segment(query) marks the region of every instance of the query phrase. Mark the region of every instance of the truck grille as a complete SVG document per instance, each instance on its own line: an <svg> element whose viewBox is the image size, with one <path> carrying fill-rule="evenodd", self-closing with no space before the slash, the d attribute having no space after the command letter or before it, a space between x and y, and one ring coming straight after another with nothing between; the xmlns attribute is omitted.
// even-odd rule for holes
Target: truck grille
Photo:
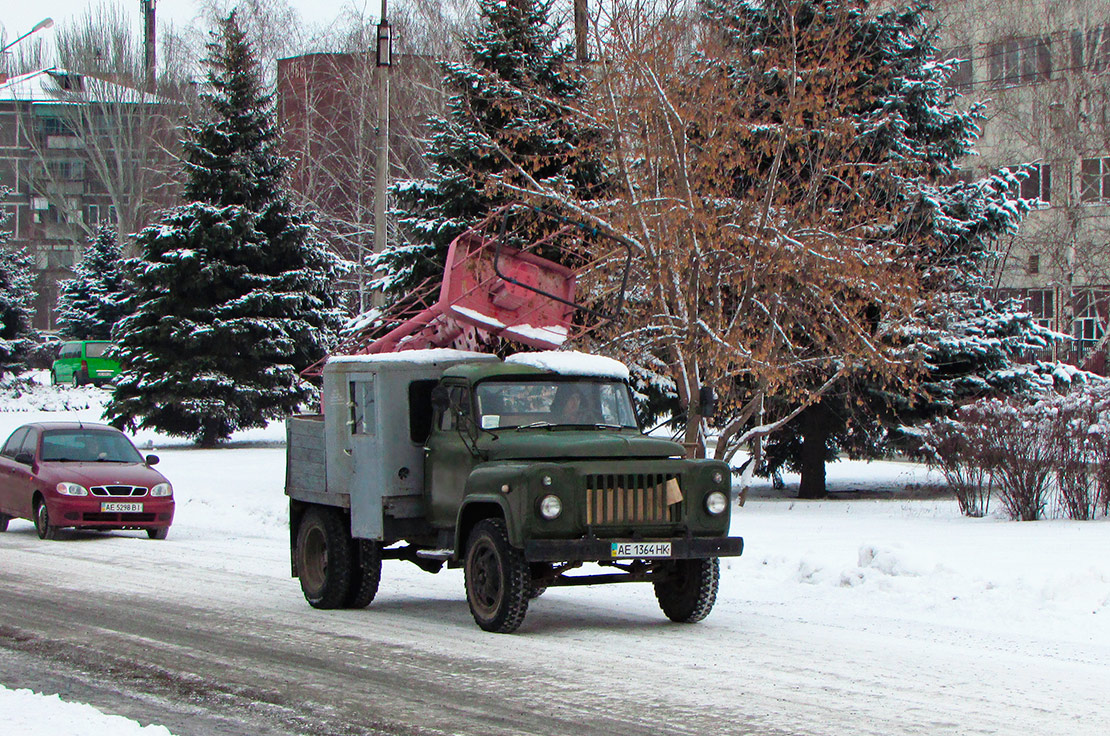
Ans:
<svg viewBox="0 0 1110 736"><path fill-rule="evenodd" d="M93 496L110 496L115 497L142 496L146 495L148 489L145 487L126 485L110 485L108 486L94 486L89 489Z"/></svg>
<svg viewBox="0 0 1110 736"><path fill-rule="evenodd" d="M680 490L680 476L665 474L640 474L618 475L599 474L586 476L586 520L588 525L604 525L651 522L676 523L682 521L684 503ZM668 483L672 481L670 499L668 499Z"/></svg>

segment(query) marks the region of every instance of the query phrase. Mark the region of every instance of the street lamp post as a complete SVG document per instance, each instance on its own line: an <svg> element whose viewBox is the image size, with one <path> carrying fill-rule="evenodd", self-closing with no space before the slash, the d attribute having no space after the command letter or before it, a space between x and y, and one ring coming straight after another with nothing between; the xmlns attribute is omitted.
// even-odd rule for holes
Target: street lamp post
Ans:
<svg viewBox="0 0 1110 736"><path fill-rule="evenodd" d="M35 24L32 29L23 34L10 43L0 48L0 53L5 52L27 37L41 30L51 28L54 24L52 18L47 17Z"/></svg>
<svg viewBox="0 0 1110 736"><path fill-rule="evenodd" d="M51 17L47 17L35 24L31 29L0 49L0 54L3 54L27 37L41 30L50 28L55 24ZM0 82L7 78L7 69L0 69Z"/></svg>

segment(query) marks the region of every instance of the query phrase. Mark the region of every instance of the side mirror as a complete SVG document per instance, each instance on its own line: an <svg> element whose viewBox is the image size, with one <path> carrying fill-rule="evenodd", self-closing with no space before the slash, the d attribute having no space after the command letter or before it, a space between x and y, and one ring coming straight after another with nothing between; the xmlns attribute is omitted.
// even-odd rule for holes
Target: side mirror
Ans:
<svg viewBox="0 0 1110 736"><path fill-rule="evenodd" d="M29 466L33 464L34 460L34 455L30 452L20 452L13 458L15 462Z"/></svg>
<svg viewBox="0 0 1110 736"><path fill-rule="evenodd" d="M700 386L698 401L699 399L699 414L703 417L710 419L714 416L716 410L717 398L714 389L710 386Z"/></svg>
<svg viewBox="0 0 1110 736"><path fill-rule="evenodd" d="M158 456L153 454L145 456L145 464L148 466L153 466L158 464L160 460Z"/></svg>
<svg viewBox="0 0 1110 736"><path fill-rule="evenodd" d="M446 410L449 406L449 393L446 387L442 385L436 385L431 392L431 403L433 407L438 410Z"/></svg>

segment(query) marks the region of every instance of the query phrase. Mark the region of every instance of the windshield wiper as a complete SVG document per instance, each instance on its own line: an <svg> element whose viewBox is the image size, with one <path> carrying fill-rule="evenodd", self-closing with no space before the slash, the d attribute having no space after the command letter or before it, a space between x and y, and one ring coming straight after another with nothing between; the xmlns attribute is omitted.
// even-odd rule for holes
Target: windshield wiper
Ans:
<svg viewBox="0 0 1110 736"><path fill-rule="evenodd" d="M527 424L514 427L515 430L527 429L532 428L550 428L556 426L549 422L544 420L537 421Z"/></svg>

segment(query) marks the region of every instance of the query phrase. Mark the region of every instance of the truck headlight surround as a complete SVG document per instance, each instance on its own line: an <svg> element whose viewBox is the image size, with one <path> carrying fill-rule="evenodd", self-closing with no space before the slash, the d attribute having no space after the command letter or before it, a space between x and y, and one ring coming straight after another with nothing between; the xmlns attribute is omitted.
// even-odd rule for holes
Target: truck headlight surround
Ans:
<svg viewBox="0 0 1110 736"><path fill-rule="evenodd" d="M705 496L704 500L706 511L712 515L718 515L724 512L728 506L728 495L721 491L713 491Z"/></svg>
<svg viewBox="0 0 1110 736"><path fill-rule="evenodd" d="M557 519L561 515L562 509L562 503L560 498L553 494L549 494L542 497L538 505L538 510L541 517L549 521Z"/></svg>
<svg viewBox="0 0 1110 736"><path fill-rule="evenodd" d="M69 482L61 482L56 485L56 489L59 494L69 496L87 496L89 492L86 488L78 484Z"/></svg>
<svg viewBox="0 0 1110 736"><path fill-rule="evenodd" d="M150 495L153 497L157 497L172 496L172 487L170 483L165 482L154 485L150 490Z"/></svg>

